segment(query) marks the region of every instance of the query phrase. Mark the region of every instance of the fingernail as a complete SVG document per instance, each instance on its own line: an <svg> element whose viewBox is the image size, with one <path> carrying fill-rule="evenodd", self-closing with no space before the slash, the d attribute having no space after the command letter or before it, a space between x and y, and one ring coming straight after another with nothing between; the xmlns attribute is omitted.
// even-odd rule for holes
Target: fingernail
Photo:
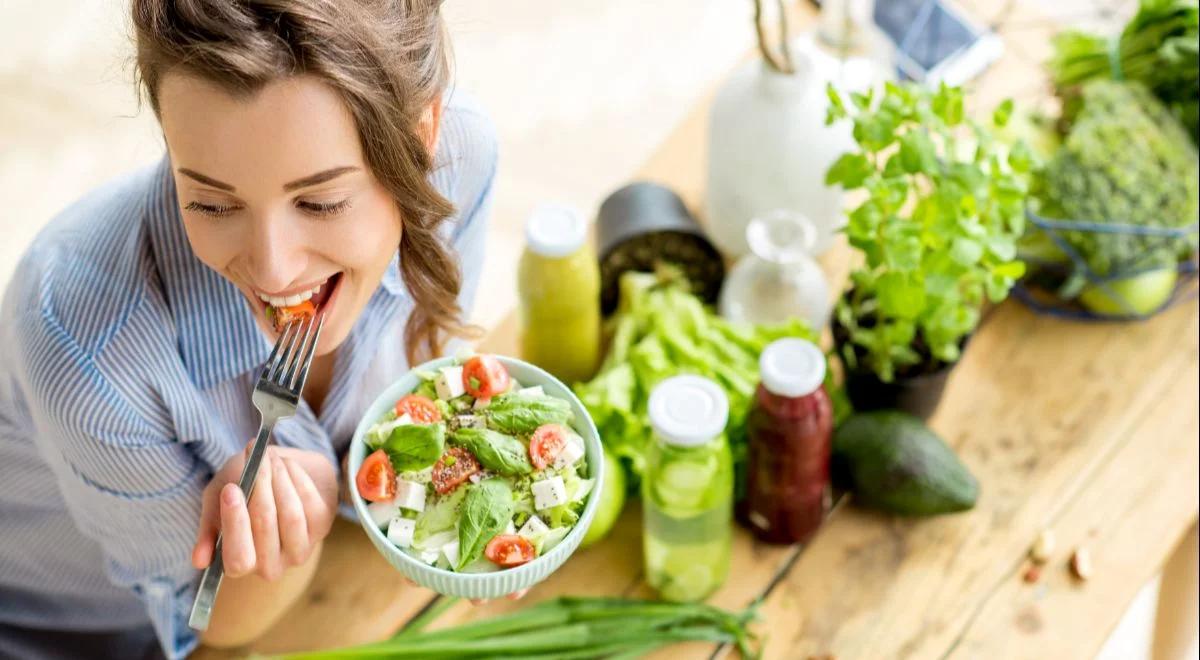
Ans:
<svg viewBox="0 0 1200 660"><path fill-rule="evenodd" d="M221 495L223 503L228 506L236 506L240 500L239 496L240 492L237 486L233 484L230 484L222 489L222 493Z"/></svg>

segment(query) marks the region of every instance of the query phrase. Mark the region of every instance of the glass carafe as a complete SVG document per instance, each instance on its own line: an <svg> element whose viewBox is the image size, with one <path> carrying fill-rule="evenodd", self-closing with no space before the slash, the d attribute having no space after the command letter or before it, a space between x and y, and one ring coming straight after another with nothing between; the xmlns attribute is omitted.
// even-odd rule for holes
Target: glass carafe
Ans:
<svg viewBox="0 0 1200 660"><path fill-rule="evenodd" d="M803 318L818 333L828 321L830 310L829 284L823 272L811 254L816 238L816 229L806 216L790 210L777 210L750 221L745 234L752 253L739 260L727 277L719 299L719 312L727 319L758 324L780 323L794 317Z"/></svg>

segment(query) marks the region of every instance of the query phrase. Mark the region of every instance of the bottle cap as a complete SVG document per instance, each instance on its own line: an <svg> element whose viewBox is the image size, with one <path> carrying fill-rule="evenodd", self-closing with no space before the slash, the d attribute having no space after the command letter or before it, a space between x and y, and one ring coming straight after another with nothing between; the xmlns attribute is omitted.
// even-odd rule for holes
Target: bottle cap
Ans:
<svg viewBox="0 0 1200 660"><path fill-rule="evenodd" d="M588 223L577 210L564 204L548 203L537 206L529 217L526 224L526 239L529 249L538 255L549 258L560 258L568 256L582 247L587 239Z"/></svg>
<svg viewBox="0 0 1200 660"><path fill-rule="evenodd" d="M649 402L649 419L654 430L662 439L670 444L681 446L696 446L704 444L723 433L728 419L729 405L725 393L715 382L699 376L685 375L666 379L653 388Z"/></svg>
<svg viewBox="0 0 1200 660"><path fill-rule="evenodd" d="M765 348L760 356L760 368L762 383L768 391L778 396L793 398L805 396L817 390L823 382L826 370L825 357L817 346L806 340L795 338L787 338L774 341Z"/></svg>

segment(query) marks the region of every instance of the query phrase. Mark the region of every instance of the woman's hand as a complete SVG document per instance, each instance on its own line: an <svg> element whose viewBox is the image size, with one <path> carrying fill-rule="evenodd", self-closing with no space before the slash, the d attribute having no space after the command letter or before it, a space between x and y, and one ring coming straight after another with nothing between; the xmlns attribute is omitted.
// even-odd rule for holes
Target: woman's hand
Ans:
<svg viewBox="0 0 1200 660"><path fill-rule="evenodd" d="M334 465L320 453L290 448L267 446L248 507L238 483L250 447L230 458L204 490L200 525L191 563L199 570L210 564L218 532L223 533L222 552L225 574L233 579L254 573L269 581L277 580L287 568L303 564L328 534L337 510L337 480Z"/></svg>

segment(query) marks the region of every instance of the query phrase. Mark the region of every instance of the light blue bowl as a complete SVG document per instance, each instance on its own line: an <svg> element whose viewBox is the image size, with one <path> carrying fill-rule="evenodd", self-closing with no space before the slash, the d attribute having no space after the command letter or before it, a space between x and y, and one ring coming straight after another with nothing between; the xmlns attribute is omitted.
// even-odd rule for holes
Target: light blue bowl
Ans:
<svg viewBox="0 0 1200 660"><path fill-rule="evenodd" d="M518 567L487 573L456 573L423 563L393 545L373 522L367 511L367 503L352 485L349 489L359 521L371 541L388 562L414 582L442 594L475 599L497 598L531 586L543 580L560 567L577 548L591 523L598 505L604 470L603 451L598 432L588 412L569 388L556 378L532 364L513 358L497 356L512 376L525 387L541 385L546 394L569 401L575 416L574 430L583 438L589 478L595 479L596 485L589 494L579 521L563 540L546 554ZM453 358L447 357L434 360L417 367L385 390L372 404L356 428L350 447L347 479L353 479L366 455L365 434L403 396L413 391L422 382L416 371L433 371L453 364Z"/></svg>

